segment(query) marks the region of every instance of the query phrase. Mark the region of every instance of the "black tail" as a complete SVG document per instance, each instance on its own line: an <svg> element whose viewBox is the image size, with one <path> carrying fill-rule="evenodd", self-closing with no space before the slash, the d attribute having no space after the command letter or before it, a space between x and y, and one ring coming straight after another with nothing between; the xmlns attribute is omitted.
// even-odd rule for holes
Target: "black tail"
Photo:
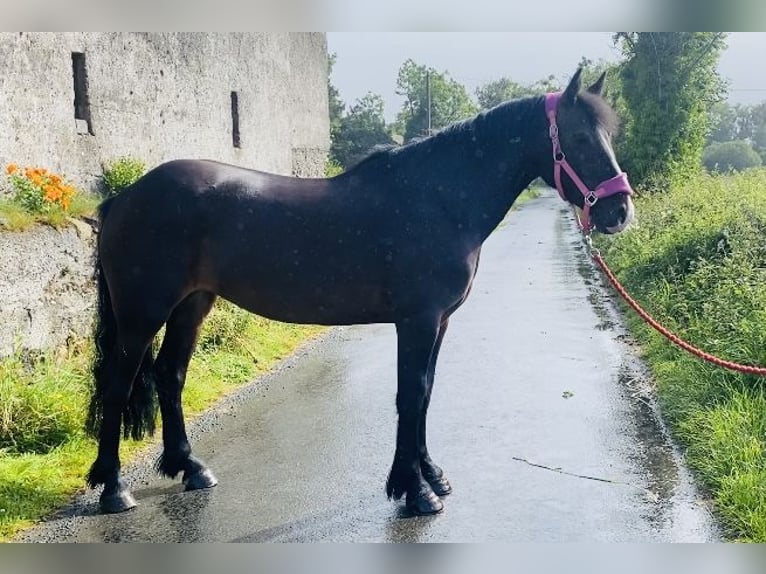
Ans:
<svg viewBox="0 0 766 574"><path fill-rule="evenodd" d="M98 437L103 416L103 399L109 383L109 365L116 351L117 327L110 296L97 250L95 256L97 289L98 295L96 323L94 337L95 341L94 358L92 369L94 385L86 422L86 431L90 436ZM147 432L150 436L154 433L157 410L157 405L154 381L154 361L151 345L146 353L132 386L127 405L122 414L123 429L125 438L131 437L137 440L142 438ZM102 229L114 198L103 201L99 208L100 229Z"/></svg>

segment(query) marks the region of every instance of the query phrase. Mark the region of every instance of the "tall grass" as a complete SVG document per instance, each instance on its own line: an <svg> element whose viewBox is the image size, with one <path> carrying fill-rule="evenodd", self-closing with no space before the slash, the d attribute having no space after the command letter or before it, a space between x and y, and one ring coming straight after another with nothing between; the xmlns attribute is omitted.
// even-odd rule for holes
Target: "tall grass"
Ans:
<svg viewBox="0 0 766 574"><path fill-rule="evenodd" d="M695 345L727 359L754 365L766 365L766 170L755 170L736 175L724 176L700 175L662 194L639 198L637 204L638 224L622 235L597 241L607 261L632 294L655 317ZM733 538L766 543L766 382L760 378L725 371L701 362L676 348L630 313L628 323L642 344L643 351L655 377L661 409L686 452L689 463L715 500L718 516Z"/></svg>
<svg viewBox="0 0 766 574"><path fill-rule="evenodd" d="M85 473L95 457L95 442L85 436L83 430L85 413L91 385L90 370L92 348L89 342L84 342L63 353L50 353L37 357L18 355L0 361L0 541L7 538L67 501L75 491L83 487ZM270 368L280 359L288 355L302 342L319 332L319 328L278 323L252 315L224 301L218 301L204 325L197 352L192 360L183 397L187 419L199 413L222 396ZM122 441L123 461L142 447L141 443Z"/></svg>

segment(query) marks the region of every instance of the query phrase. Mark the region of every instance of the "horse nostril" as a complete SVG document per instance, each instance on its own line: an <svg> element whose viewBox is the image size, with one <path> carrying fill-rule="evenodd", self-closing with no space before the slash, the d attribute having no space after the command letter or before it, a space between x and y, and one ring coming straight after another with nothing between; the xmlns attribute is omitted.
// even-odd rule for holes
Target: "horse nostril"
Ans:
<svg viewBox="0 0 766 574"><path fill-rule="evenodd" d="M626 221L627 217L627 207L623 204L617 211L617 217L618 225L622 225Z"/></svg>

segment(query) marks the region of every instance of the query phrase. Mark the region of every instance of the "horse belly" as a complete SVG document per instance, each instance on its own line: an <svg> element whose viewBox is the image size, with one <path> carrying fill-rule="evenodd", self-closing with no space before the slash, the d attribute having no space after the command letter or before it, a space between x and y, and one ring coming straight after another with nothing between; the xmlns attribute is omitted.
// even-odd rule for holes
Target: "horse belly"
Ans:
<svg viewBox="0 0 766 574"><path fill-rule="evenodd" d="M385 290L379 285L364 283L347 284L306 282L289 285L282 283L278 286L273 286L267 281L247 289L220 287L219 294L226 299L249 311L273 320L292 323L327 325L341 325L386 322L391 320L391 308L387 301Z"/></svg>
<svg viewBox="0 0 766 574"><path fill-rule="evenodd" d="M315 243L311 248L282 245L280 249L264 249L250 255L245 262L222 258L216 260L213 290L223 297L246 309L259 315L284 322L328 325L381 322L386 322L390 307L385 278L385 262L378 262L375 254L363 250L327 249Z"/></svg>

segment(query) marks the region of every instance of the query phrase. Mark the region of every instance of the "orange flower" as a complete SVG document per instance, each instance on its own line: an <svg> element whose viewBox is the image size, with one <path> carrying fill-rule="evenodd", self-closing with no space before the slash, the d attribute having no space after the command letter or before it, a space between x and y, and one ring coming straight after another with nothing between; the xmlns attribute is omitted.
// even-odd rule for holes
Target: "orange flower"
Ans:
<svg viewBox="0 0 766 574"><path fill-rule="evenodd" d="M50 202L57 201L62 197L62 193L60 189L54 186L47 185L43 187L44 195L45 199Z"/></svg>
<svg viewBox="0 0 766 574"><path fill-rule="evenodd" d="M6 171L8 175L13 175L18 169L17 165L13 164L9 164L7 167Z"/></svg>

